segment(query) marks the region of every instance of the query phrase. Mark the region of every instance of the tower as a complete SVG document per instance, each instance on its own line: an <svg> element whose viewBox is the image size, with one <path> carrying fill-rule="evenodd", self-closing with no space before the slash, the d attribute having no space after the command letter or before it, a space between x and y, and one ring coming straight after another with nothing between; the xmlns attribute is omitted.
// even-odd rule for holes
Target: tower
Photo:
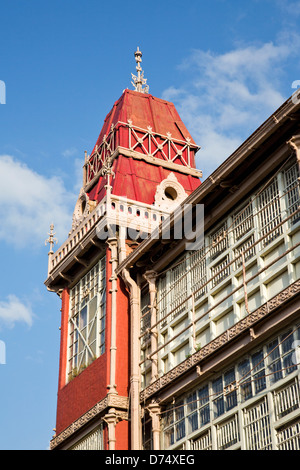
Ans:
<svg viewBox="0 0 300 470"><path fill-rule="evenodd" d="M137 360L139 337L140 314L134 303L141 300L128 294L135 290L137 279L130 278L127 271L118 271L123 261L149 234L158 229L160 223L199 186L201 174L195 167L195 154L199 149L185 127L172 103L155 97L150 94L140 65L142 54L138 48L135 54L137 75L132 75L134 90L126 89L107 115L96 143L90 155L85 154L83 169L83 185L74 209L72 224L68 239L53 253L54 237L52 226L49 241L50 245L48 275L45 285L49 290L58 294L61 299L60 357L57 404L56 433L51 442L51 449L141 449L141 434L139 401L140 379Z"/></svg>

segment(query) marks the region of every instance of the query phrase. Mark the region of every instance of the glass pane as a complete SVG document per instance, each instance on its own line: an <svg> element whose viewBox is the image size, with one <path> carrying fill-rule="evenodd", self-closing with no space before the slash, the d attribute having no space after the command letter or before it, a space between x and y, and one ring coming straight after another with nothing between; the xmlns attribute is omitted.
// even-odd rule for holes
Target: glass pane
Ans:
<svg viewBox="0 0 300 470"><path fill-rule="evenodd" d="M80 321L79 328L81 329L85 327L87 323L87 306L86 306L81 310L80 315Z"/></svg>
<svg viewBox="0 0 300 470"><path fill-rule="evenodd" d="M197 394L198 393L194 392L187 398L187 408L188 418L189 432L192 432L198 429L198 415L196 410L197 410Z"/></svg>
<svg viewBox="0 0 300 470"><path fill-rule="evenodd" d="M223 394L217 398L213 400L214 406L214 416L217 417L224 413L225 409L224 408L223 385L223 381L221 376L220 378L219 378L212 382L213 395L217 396L220 392L221 393Z"/></svg>
<svg viewBox="0 0 300 470"><path fill-rule="evenodd" d="M89 322L93 319L96 313L97 307L97 298L96 296L90 301L89 306Z"/></svg>
<svg viewBox="0 0 300 470"><path fill-rule="evenodd" d="M268 356L269 363L269 367L268 367L270 375L270 381L273 383L281 379L282 377L282 366L280 356L280 351L278 342L278 338L269 344L267 350L269 357Z"/></svg>
<svg viewBox="0 0 300 470"><path fill-rule="evenodd" d="M246 359L238 365L238 371L239 379L241 382L240 388L242 401L244 401L252 397L251 375L250 374L250 359Z"/></svg>
<svg viewBox="0 0 300 470"><path fill-rule="evenodd" d="M237 394L236 390L233 390L233 391L227 394L226 397L226 409L227 411L231 409L237 405ZM230 386L235 386L236 383L235 378L235 373L234 369L231 369L224 374L224 379L225 387Z"/></svg>

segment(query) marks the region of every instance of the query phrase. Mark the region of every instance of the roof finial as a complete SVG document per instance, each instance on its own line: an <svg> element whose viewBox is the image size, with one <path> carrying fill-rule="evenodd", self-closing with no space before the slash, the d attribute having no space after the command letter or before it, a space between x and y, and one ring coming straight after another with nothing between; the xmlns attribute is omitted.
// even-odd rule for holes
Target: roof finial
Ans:
<svg viewBox="0 0 300 470"><path fill-rule="evenodd" d="M147 81L148 80L144 78L144 72L141 67L140 63L142 62L142 53L139 49L137 46L137 50L134 55L135 55L135 59L137 64L136 68L137 72L137 75L131 74L133 79L132 84L135 88L135 92L136 91L143 93L148 93L149 91L149 87L146 83ZM143 85L145 85L144 89Z"/></svg>
<svg viewBox="0 0 300 470"><path fill-rule="evenodd" d="M49 244L50 246L50 248L48 254L48 277L51 270L52 255L54 254L53 250L54 244L58 242L56 238L55 237L54 226L53 222L50 226L50 233L48 233L49 237L45 242L45 245Z"/></svg>
<svg viewBox="0 0 300 470"><path fill-rule="evenodd" d="M53 248L55 243L57 243L57 239L54 237L56 233L54 231L54 225L53 222L50 226L50 233L48 233L49 237L45 242L45 245L49 244L50 246L49 254L53 254Z"/></svg>

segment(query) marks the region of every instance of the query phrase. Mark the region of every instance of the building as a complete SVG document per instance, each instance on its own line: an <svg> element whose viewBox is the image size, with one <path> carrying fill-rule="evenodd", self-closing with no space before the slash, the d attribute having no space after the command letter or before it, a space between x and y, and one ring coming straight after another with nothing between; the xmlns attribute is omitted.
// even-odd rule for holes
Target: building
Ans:
<svg viewBox="0 0 300 470"><path fill-rule="evenodd" d="M49 271L46 286L62 296L61 350L56 433L51 443L51 449L81 448L178 450L269 449L300 449L300 393L299 389L300 343L300 227L299 204L300 128L300 100L294 94L201 184L195 162L196 145L178 116L173 105L153 97L145 92L139 49L136 53L138 75L133 77L136 91L126 90L107 118L91 157L86 157L83 188L75 208L72 230L67 241L53 254L53 235L50 231ZM182 232L186 206L189 210L190 233ZM204 207L203 221L198 218L198 207ZM200 225L204 235L197 240ZM192 242L191 233L201 245ZM89 324L90 339L85 335Z"/></svg>
<svg viewBox="0 0 300 470"><path fill-rule="evenodd" d="M201 173L195 167L195 154L198 148L182 122L173 104L149 95L141 66L141 53L138 48L135 54L137 65L137 76L133 75L134 91L125 89L106 118L94 148L89 157L86 152L83 170L83 184L74 211L72 225L68 238L54 254L54 240L53 225L49 235L48 277L45 283L48 289L60 295L62 304L61 313L61 335L56 430L56 435L51 442L51 449L90 448L117 449L139 448L141 444L138 433L131 431L133 421L140 420L139 407L129 407L129 403L138 402L140 377L131 362L130 350L138 332L131 330L129 289L132 281L124 275L117 277L116 270L121 261L167 217L173 209L199 186Z"/></svg>

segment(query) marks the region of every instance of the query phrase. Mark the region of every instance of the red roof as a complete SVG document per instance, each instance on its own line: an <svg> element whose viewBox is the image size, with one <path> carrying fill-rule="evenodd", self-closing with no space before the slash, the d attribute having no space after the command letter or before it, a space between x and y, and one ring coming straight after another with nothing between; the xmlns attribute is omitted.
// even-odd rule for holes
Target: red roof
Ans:
<svg viewBox="0 0 300 470"><path fill-rule="evenodd" d="M135 151L145 154L154 152L153 146L148 138L139 143L149 128L155 137L156 152L155 157L163 160L168 143L165 138L168 134L177 148L185 152L189 151L189 164L191 168L195 168L195 153L198 148L179 116L173 103L155 97L151 95L126 89L106 117L98 139L92 153L91 159L96 150L100 148L103 141L111 132L112 125L116 128L115 145L129 149L129 135L128 120L134 131L131 138L131 145L136 144ZM176 151L169 145L175 156L173 162L177 164L175 169L169 169L162 166L119 154L112 164L115 177L111 179L112 193L145 203L153 204L157 185L173 172L188 194L198 187L200 183L199 178L180 171L185 162L180 157L176 157ZM101 176L89 193L90 199L100 201L105 195L106 178ZM164 143L161 151L156 150ZM191 143L187 151L187 141Z"/></svg>
<svg viewBox="0 0 300 470"><path fill-rule="evenodd" d="M173 103L155 97L151 95L138 92L131 90L126 89L121 96L115 103L111 111L106 117L101 131L94 149L101 145L104 135L108 135L112 124L116 125L119 122L127 123L131 119L133 126L145 129L149 126L153 128L153 132L164 135L171 133L173 140L185 140L189 138L192 144L196 145L181 119Z"/></svg>

